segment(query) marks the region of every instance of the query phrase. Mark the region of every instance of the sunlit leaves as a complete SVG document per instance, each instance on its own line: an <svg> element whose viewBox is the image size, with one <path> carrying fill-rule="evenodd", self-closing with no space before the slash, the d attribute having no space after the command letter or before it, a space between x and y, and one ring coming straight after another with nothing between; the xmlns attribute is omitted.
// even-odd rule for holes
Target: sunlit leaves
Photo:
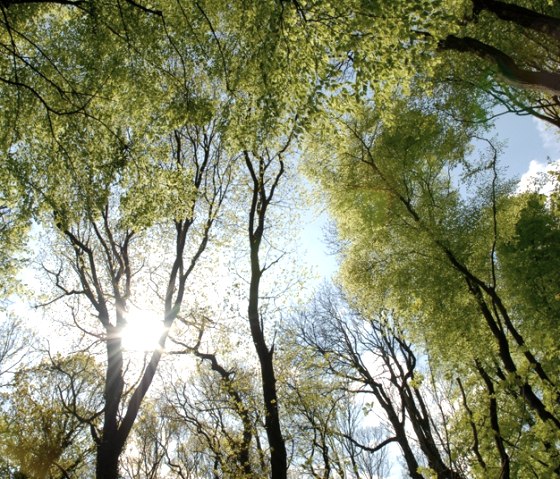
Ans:
<svg viewBox="0 0 560 479"><path fill-rule="evenodd" d="M558 221L546 203L546 198L542 195L527 193L512 201L511 208L513 232L506 236L498 249L500 257L504 279L516 308L519 312L520 322L525 322L530 317L531 325L526 325L529 335L528 339L534 344L541 344L543 353L553 361L558 347L554 340L560 335L556 319L560 313L560 303L558 295L558 272L560 268L558 264L560 237Z"/></svg>
<svg viewBox="0 0 560 479"><path fill-rule="evenodd" d="M183 218L192 219L196 190L192 182L193 172L181 168L169 170L159 168L155 165L143 165L130 169L125 181L129 185L122 197L123 224L140 230L153 225L157 221L164 219L175 219L179 220Z"/></svg>
<svg viewBox="0 0 560 479"><path fill-rule="evenodd" d="M51 362L46 362L35 367L21 369L14 375L13 390L1 397L3 409L1 426L2 439L0 446L4 457L28 477L62 477L60 471L81 471L85 474L91 471L92 448L89 440L88 421L93 422L100 407L101 393L99 370L93 358L82 354L66 358L54 357Z"/></svg>

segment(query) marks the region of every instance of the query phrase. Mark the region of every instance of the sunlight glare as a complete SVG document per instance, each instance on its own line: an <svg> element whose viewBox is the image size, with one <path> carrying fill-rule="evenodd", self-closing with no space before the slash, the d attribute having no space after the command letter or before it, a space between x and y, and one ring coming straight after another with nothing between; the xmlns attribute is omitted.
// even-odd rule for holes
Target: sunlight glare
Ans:
<svg viewBox="0 0 560 479"><path fill-rule="evenodd" d="M140 309L133 309L127 313L127 326L124 328L122 336L123 348L129 351L152 351L158 348L158 342L160 337L164 330L162 322L154 312Z"/></svg>

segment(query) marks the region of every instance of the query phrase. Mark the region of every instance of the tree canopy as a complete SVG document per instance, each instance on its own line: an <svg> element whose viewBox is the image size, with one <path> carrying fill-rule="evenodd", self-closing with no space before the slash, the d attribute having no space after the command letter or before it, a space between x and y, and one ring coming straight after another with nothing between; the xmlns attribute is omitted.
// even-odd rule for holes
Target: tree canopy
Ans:
<svg viewBox="0 0 560 479"><path fill-rule="evenodd" d="M503 146L492 136L492 119L503 114L530 115L555 129L560 127L560 5L548 0L428 0L415 2L356 0L154 0L0 0L0 284L2 324L0 328L0 471L10 478L263 478L387 478L399 468L415 479L560 477L559 317L560 230L558 170L546 174L551 192L521 191L503 172ZM340 264L331 284L305 295L311 284L293 232L302 225L298 217L316 206L326 209L333 226L329 238Z"/></svg>

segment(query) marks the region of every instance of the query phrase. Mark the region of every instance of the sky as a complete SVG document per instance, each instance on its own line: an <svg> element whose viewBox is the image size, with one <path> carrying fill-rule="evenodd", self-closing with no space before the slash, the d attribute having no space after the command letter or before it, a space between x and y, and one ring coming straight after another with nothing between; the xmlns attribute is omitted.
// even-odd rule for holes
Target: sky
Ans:
<svg viewBox="0 0 560 479"><path fill-rule="evenodd" d="M550 126L546 123L528 116L523 117L510 114L502 117L496 122L496 133L507 142L504 153L501 158L502 165L506 166L508 176L520 179L520 188L525 189L530 183L530 179L538 173L545 172L550 169L549 162L560 161L560 135L557 128Z"/></svg>

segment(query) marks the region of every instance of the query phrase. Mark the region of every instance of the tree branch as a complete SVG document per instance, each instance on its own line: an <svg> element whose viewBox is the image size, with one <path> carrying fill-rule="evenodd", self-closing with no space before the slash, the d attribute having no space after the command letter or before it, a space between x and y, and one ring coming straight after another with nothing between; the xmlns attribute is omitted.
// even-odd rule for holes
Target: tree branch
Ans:
<svg viewBox="0 0 560 479"><path fill-rule="evenodd" d="M540 91L550 95L560 95L560 74L546 71L535 71L523 69L516 63L514 59L502 51L490 45L484 43L472 37L458 37L454 35L450 35L440 41L438 46L440 50L448 50L471 53L491 61L495 63L505 80L514 85L522 88Z"/></svg>

